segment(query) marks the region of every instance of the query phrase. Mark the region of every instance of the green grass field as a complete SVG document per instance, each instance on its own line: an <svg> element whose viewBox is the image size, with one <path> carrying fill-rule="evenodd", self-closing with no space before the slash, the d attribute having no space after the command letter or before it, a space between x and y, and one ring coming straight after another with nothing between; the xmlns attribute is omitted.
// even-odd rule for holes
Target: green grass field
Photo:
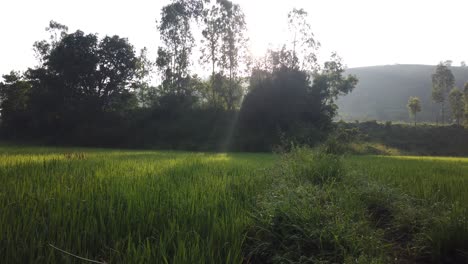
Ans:
<svg viewBox="0 0 468 264"><path fill-rule="evenodd" d="M426 239L431 248L427 249L433 256L433 263L468 263L468 158L436 157L394 156L354 156L347 158L346 162L349 167L349 174L359 178L364 178L368 181L375 182L380 186L388 186L397 190L402 194L411 197L412 204L418 204L409 211L407 217L410 221L417 217L413 215L417 213L422 220L427 222L424 230L419 230Z"/></svg>
<svg viewBox="0 0 468 264"><path fill-rule="evenodd" d="M287 173L296 173L300 170L283 170L280 157L270 154L219 154L178 152L51 148L2 146L0 151L0 255L3 263L77 263L79 257L106 263L239 263L260 260L259 254L261 239L269 239L254 230L268 230L275 213L261 213L283 211L296 216L297 226L303 226L311 241L316 241L318 250L331 253L323 254L320 259L353 263L385 263L397 249L392 245L404 245L398 241L389 237L384 229L419 226L418 230L407 231L417 238L426 237L413 243L406 243L408 254L420 254L430 252L432 260L457 261L466 254L468 194L468 159L366 156L351 156L343 158L343 168L331 171L326 167L328 160L319 160L319 165L310 167L304 172L333 174L340 173L340 178L327 183L289 179ZM379 206L393 214L385 220L399 224L382 226L373 222L370 204ZM319 226L315 224L322 216L335 220ZM318 241L315 236L314 227L323 230ZM325 245L327 237L336 242ZM340 254L341 258L334 258L329 254ZM253 247L257 253L250 254ZM285 260L277 258L278 263Z"/></svg>

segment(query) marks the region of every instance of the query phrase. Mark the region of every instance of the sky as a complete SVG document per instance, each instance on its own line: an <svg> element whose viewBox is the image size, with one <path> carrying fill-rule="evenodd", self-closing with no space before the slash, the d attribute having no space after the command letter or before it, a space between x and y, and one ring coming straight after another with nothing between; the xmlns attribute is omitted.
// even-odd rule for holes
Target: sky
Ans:
<svg viewBox="0 0 468 264"><path fill-rule="evenodd" d="M232 0L240 4L246 16L251 53L258 56L264 53L268 47L277 45L283 41L287 32L287 13L294 8L304 8L309 14L309 20L316 38L322 46L319 52L319 57L325 60L333 50L341 56L348 67L356 67L395 64L436 64L440 61L452 60L456 66L462 61L468 61L468 47L467 20L468 0ZM0 75L16 69L22 71L36 64L32 47L34 41L48 38L45 29L51 19L68 26L71 32L80 29L87 33L97 33L101 36L117 34L122 37L127 37L137 50L147 47L151 56L155 58L159 41L155 21L159 17L161 7L170 0L74 0L1 0L0 5Z"/></svg>

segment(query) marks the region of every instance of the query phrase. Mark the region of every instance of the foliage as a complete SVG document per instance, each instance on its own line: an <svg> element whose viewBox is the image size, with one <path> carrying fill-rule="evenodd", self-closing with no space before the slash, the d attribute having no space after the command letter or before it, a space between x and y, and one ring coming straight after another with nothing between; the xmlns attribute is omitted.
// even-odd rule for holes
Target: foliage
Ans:
<svg viewBox="0 0 468 264"><path fill-rule="evenodd" d="M458 156L464 156L468 155L468 131L462 127L456 126L438 126L427 124L421 124L417 127L404 124L393 124L390 126L372 121L357 123L346 123L346 128L358 128L365 136L362 141L381 144L391 149L395 149L405 153L410 153L414 155Z"/></svg>
<svg viewBox="0 0 468 264"><path fill-rule="evenodd" d="M30 103L31 85L20 73L11 71L11 74L3 75L4 83L0 82L0 103L1 125L7 129L17 130L18 135L21 135L30 129L29 119L30 111Z"/></svg>
<svg viewBox="0 0 468 264"><path fill-rule="evenodd" d="M325 135L332 127L332 120L335 116L337 107L335 101L338 96L349 93L355 86L358 80L353 76L343 76L344 68L340 58L336 55L332 55L332 60L327 62L322 70L315 73L312 77L305 71L300 70L294 66L292 53L283 50L276 52L271 52L267 65L258 65L252 72L249 91L244 100L239 117L239 137L244 139L244 148L248 146L255 148L268 150L271 146L280 144L280 133L296 143L312 145L323 139Z"/></svg>
<svg viewBox="0 0 468 264"><path fill-rule="evenodd" d="M191 8L182 1L175 1L162 8L161 13L161 20L158 25L158 29L164 46L158 48L158 57L156 63L163 77L163 81L161 86L163 94L173 94L179 96L190 96L192 91L188 89L187 85L189 77L190 56L194 45L194 39L191 30L191 21L195 14Z"/></svg>
<svg viewBox="0 0 468 264"><path fill-rule="evenodd" d="M250 59L248 55L245 16L239 5L226 0L212 2L201 0L174 0L162 8L157 26L161 41L155 63L148 58L147 50L143 48L138 56L128 40L117 36L100 38L95 34L87 34L79 30L69 33L67 27L52 20L46 30L51 34L50 40L38 41L34 45L39 64L11 82L6 81L4 86L1 131L2 137L35 140L45 143L94 146L178 148L212 150L224 149L255 151L268 151L279 142L279 133L296 143L312 145L325 138L332 128L332 121L337 111L336 101L338 97L350 93L358 82L354 76L344 76L345 66L336 54L321 68L317 65L315 52L318 46L307 20L307 11L295 8L288 16L288 24L295 34L292 47L286 43L281 50L268 52L266 65L258 65L250 72ZM196 42L194 31L200 25L203 38L202 63L211 64L212 73L209 81L191 73L191 61ZM152 73L154 65L161 76L161 84L152 85ZM20 129L24 135L15 132Z"/></svg>
<svg viewBox="0 0 468 264"><path fill-rule="evenodd" d="M352 151L351 145L356 142L360 141L362 136L358 128L348 128L343 122L339 122L334 130L328 137L324 143L320 146L320 150L325 153L337 155L341 155L346 154Z"/></svg>
<svg viewBox="0 0 468 264"><path fill-rule="evenodd" d="M222 33L221 38L222 42L220 47L221 53L219 60L219 66L222 74L226 75L228 81L225 87L223 96L227 109L232 111L237 107L243 94L238 92L242 89L239 89L242 84L242 70L247 70L248 66L247 44L248 40L246 36L246 25L244 13L238 4L234 4L229 1L224 0L219 2L221 6L221 21Z"/></svg>
<svg viewBox="0 0 468 264"><path fill-rule="evenodd" d="M293 45L288 49L292 51L292 66L293 68L297 67L305 71L312 72L316 70L318 66L317 63L316 51L320 44L316 41L313 33L312 32L312 28L308 21L308 13L303 9L294 9L288 13L288 28L291 35L287 45Z"/></svg>
<svg viewBox="0 0 468 264"><path fill-rule="evenodd" d="M203 14L203 27L202 34L204 39L201 41L202 45L201 50L202 54L201 59L202 63L207 64L211 64L211 88L207 98L208 98L213 106L217 106L218 102L218 97L217 93L220 89L220 84L215 81L218 80L223 76L220 73L216 74L216 67L219 63L221 50L221 40L223 32L222 25L221 7L218 1L212 5L210 9L205 10ZM219 77L214 77L217 75Z"/></svg>
<svg viewBox="0 0 468 264"><path fill-rule="evenodd" d="M156 103L158 96L157 88L150 85L151 79L152 74L155 63L151 61L148 57L148 52L146 48L142 48L139 55L137 58L135 80L131 84L131 88L135 93L137 97L140 107L147 108L152 106Z"/></svg>
<svg viewBox="0 0 468 264"><path fill-rule="evenodd" d="M281 173L290 176L297 177L302 181L309 181L314 184L321 184L328 183L340 180L343 175L343 169L341 157L340 157L335 154L318 151L314 151L307 147L303 147L293 146L290 151L283 154L281 164Z"/></svg>
<svg viewBox="0 0 468 264"><path fill-rule="evenodd" d="M465 122L464 123L465 127L468 127L468 83L465 83L464 90L464 96L463 94L464 102L464 107L465 105L464 112L464 118Z"/></svg>
<svg viewBox="0 0 468 264"><path fill-rule="evenodd" d="M465 107L463 97L463 92L455 86L450 92L448 97L451 109L451 112L454 120L456 120L457 125L459 125L464 122L463 121L464 109Z"/></svg>
<svg viewBox="0 0 468 264"><path fill-rule="evenodd" d="M417 97L410 97L408 100L408 102L407 107L410 114L410 116L414 118L415 126L416 124L416 117L417 113L421 112L421 103L419 98Z"/></svg>
<svg viewBox="0 0 468 264"><path fill-rule="evenodd" d="M451 64L442 62L437 65L435 73L432 76L432 98L434 102L441 104L442 119L442 123L446 122L445 121L445 110L444 105L447 93L454 87L455 79L453 74L450 68Z"/></svg>

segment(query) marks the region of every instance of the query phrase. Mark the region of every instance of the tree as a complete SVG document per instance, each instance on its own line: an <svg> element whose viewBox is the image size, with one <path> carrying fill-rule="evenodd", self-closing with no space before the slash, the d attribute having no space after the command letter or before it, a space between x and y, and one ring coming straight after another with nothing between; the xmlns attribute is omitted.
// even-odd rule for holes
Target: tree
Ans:
<svg viewBox="0 0 468 264"><path fill-rule="evenodd" d="M163 75L163 80L162 87L164 92L182 96L190 92L186 90L188 81L190 60L190 55L192 51L194 40L190 26L191 18L191 14L187 6L182 2L175 2L163 7L161 14L161 21L158 26L160 33L161 39L165 46L158 48L158 57L156 63Z"/></svg>
<svg viewBox="0 0 468 264"><path fill-rule="evenodd" d="M464 108L465 106L464 115L464 124L468 129L468 83L465 83L464 88Z"/></svg>
<svg viewBox="0 0 468 264"><path fill-rule="evenodd" d="M436 68L436 72L432 76L432 98L434 102L441 104L442 122L443 124L445 120L445 102L446 94L454 87L455 79L453 74L450 69L451 62L447 60L446 62L442 62L438 64Z"/></svg>
<svg viewBox="0 0 468 264"><path fill-rule="evenodd" d="M461 90L456 87L455 87L450 91L449 96L449 102L451 109L452 116L456 121L457 125L460 125L462 122L464 114L465 106L464 104L463 93Z"/></svg>
<svg viewBox="0 0 468 264"><path fill-rule="evenodd" d="M421 112L421 103L419 98L417 97L409 97L407 107L409 111L410 117L413 117L415 126L416 126L416 117L417 113Z"/></svg>
<svg viewBox="0 0 468 264"><path fill-rule="evenodd" d="M222 98L224 101L228 110L234 110L240 102L240 98L242 98L242 72L246 68L242 68L242 66L248 67L247 44L248 40L246 36L246 26L245 17L243 12L239 5L233 3L227 0L220 0L219 2L221 6L221 26L222 30L221 45L221 55L219 63L221 74L225 75L226 73L228 82L225 86L226 90L223 94Z"/></svg>
<svg viewBox="0 0 468 264"><path fill-rule="evenodd" d="M12 71L10 74L3 75L4 82L0 82L0 110L1 124L2 126L18 133L28 131L29 127L28 117L29 115L29 108L31 85L20 73Z"/></svg>
<svg viewBox="0 0 468 264"><path fill-rule="evenodd" d="M44 28L49 34L49 41L45 40L40 41L36 41L33 45L33 49L35 52L36 59L38 59L39 63L42 64L44 63L44 60L49 53L51 49L56 47L57 43L65 36L66 36L68 31L68 27L55 21L51 20L48 27Z"/></svg>
<svg viewBox="0 0 468 264"><path fill-rule="evenodd" d="M216 72L216 66L219 62L220 58L220 51L222 32L223 34L222 24L221 7L218 1L212 5L210 9L203 12L203 25L204 27L202 31L203 38L202 42L202 46L201 53L202 51L201 61L207 64L211 64L211 99L210 99L213 106L217 106L218 102L217 97L215 86L216 82L215 78Z"/></svg>
<svg viewBox="0 0 468 264"><path fill-rule="evenodd" d="M314 74L314 83L319 83L325 81L327 89L323 88L323 92L325 92L324 97L326 104L335 104L335 100L340 96L346 95L352 91L358 83L358 79L353 75L349 75L344 78L345 66L343 63L342 58L336 53L332 53L330 60L325 62L322 70Z"/></svg>
<svg viewBox="0 0 468 264"><path fill-rule="evenodd" d="M140 54L137 58L136 66L135 79L131 84L132 90L136 93L140 106L147 108L153 105L157 99L157 91L156 87L150 85L151 80L151 76L155 64L148 58L147 51L146 47L140 50Z"/></svg>
<svg viewBox="0 0 468 264"><path fill-rule="evenodd" d="M101 39L94 34L86 34L79 30L73 33L61 34L59 39L53 38L50 42L44 41L51 48L41 55L41 65L34 69L29 69L26 74L27 79L31 82L32 86L30 97L31 119L34 124L45 132L55 129L59 134L62 129L72 130L83 122L88 122L106 113L122 113L137 106L136 98L132 89L132 85L135 81L138 67L134 49L127 39L116 36L107 36Z"/></svg>
<svg viewBox="0 0 468 264"><path fill-rule="evenodd" d="M189 86L190 80L190 71L189 73L190 59L195 41L191 29L191 22L198 19L202 14L204 6L204 1L200 0L177 0L163 7L161 13L161 19L158 28L163 45L158 48L158 55L156 64L162 75L163 81L161 87L161 92L165 95L180 97L191 97L193 93Z"/></svg>
<svg viewBox="0 0 468 264"><path fill-rule="evenodd" d="M320 45L315 39L312 29L311 25L307 22L308 17L308 13L303 9L294 9L288 13L288 25L289 31L292 36L288 43L292 43L292 47L291 47L293 59L293 67L299 67L304 70L313 71L317 66L317 61L316 52L315 52Z"/></svg>
<svg viewBox="0 0 468 264"><path fill-rule="evenodd" d="M346 94L352 91L357 83L357 79L353 76L344 76L344 66L340 58L335 53L330 61L326 62L322 70L317 72L311 77L307 71L299 69L292 64L292 53L283 50L266 56L274 61L266 63L268 66L264 68L255 68L252 72L249 91L244 100L240 113L241 135L247 147L266 150L273 145L280 143L280 134L289 139L298 141L303 144L313 144L324 136L327 131L332 128L332 121L336 114L337 107L335 103L338 96Z"/></svg>

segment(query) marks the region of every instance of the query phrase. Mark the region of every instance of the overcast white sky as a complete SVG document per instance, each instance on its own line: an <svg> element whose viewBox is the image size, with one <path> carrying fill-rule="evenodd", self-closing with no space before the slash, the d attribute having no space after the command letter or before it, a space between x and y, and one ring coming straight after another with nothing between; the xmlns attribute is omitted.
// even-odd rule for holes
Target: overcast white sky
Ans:
<svg viewBox="0 0 468 264"><path fill-rule="evenodd" d="M468 60L468 0L233 0L241 5L246 15L253 54L262 54L270 43L274 44L281 40L286 27L287 13L293 8L304 8L309 12L310 22L317 38L322 44L321 55L328 55L332 51L337 51L349 67L391 64L435 64L442 60L453 60L455 65L464 60ZM0 0L0 74L14 70L24 70L35 63L32 47L33 42L47 37L44 29L52 19L68 26L71 31L78 29L88 32L98 33L102 36L117 34L128 39L138 49L147 46L153 56L158 45L155 19L159 17L161 7L169 0L74 0Z"/></svg>

